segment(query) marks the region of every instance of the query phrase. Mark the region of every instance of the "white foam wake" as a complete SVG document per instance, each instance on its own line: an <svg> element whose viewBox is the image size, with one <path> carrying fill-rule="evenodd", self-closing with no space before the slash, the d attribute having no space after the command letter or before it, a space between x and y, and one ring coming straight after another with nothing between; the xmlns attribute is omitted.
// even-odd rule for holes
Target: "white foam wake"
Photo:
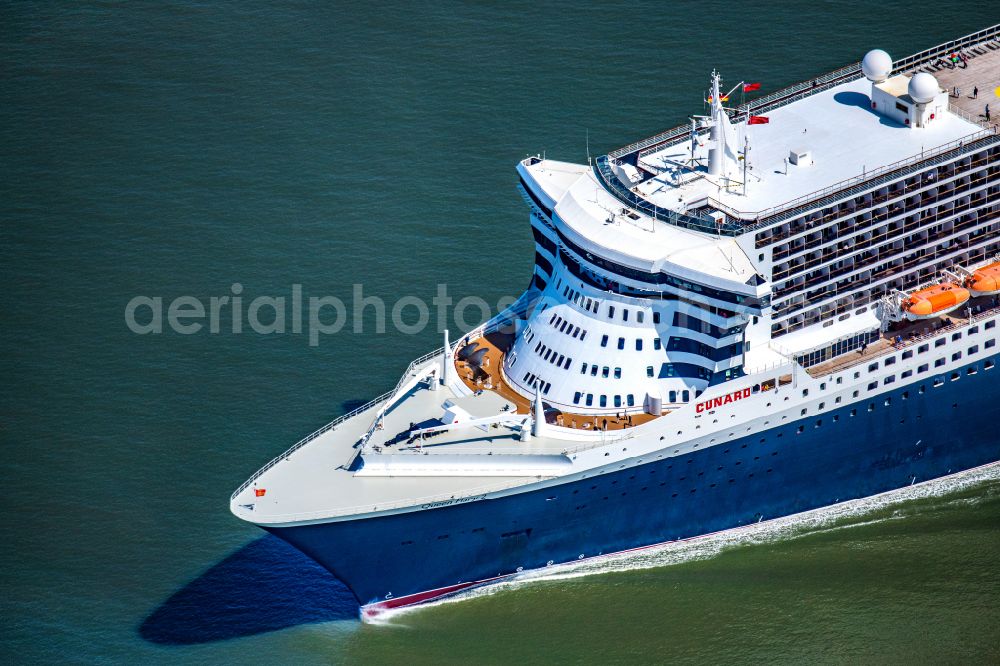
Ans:
<svg viewBox="0 0 1000 666"><path fill-rule="evenodd" d="M749 546L797 538L829 531L848 529L903 518L904 514L898 510L887 516L860 522L839 523L910 501L955 493L984 482L1000 480L1000 462L873 496L844 502L802 513L769 520L708 535L658 545L629 552L592 557L578 561L522 572L498 582L467 590L436 600L413 606L380 611L376 616L365 618L365 623L400 626L397 621L401 616L428 608L488 596L538 581L558 581L605 573L655 568L711 558L726 550L741 546Z"/></svg>

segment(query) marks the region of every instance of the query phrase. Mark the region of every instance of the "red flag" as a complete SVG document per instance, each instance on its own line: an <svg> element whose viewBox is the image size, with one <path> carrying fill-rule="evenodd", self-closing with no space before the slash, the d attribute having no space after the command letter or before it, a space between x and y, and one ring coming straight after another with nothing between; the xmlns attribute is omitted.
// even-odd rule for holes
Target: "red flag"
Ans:
<svg viewBox="0 0 1000 666"><path fill-rule="evenodd" d="M729 101L729 96L727 95L725 96L720 96L720 101L724 102ZM709 96L708 98L708 102L711 103L714 101L713 96Z"/></svg>
<svg viewBox="0 0 1000 666"><path fill-rule="evenodd" d="M743 89L744 92L750 92L759 90L761 86L761 83L752 83L744 84Z"/></svg>
<svg viewBox="0 0 1000 666"><path fill-rule="evenodd" d="M765 116L756 116L750 115L748 125L766 124L770 123L769 122L769 118Z"/></svg>
<svg viewBox="0 0 1000 666"><path fill-rule="evenodd" d="M255 496L257 497L261 497L265 496L266 492L266 489L262 488L255 488Z"/></svg>

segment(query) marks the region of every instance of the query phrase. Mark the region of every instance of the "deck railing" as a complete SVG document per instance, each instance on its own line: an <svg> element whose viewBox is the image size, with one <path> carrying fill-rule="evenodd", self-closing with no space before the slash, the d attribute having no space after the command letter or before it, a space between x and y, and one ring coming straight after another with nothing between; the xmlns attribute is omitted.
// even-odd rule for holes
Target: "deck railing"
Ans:
<svg viewBox="0 0 1000 666"><path fill-rule="evenodd" d="M444 346L421 356L410 363L395 387L365 404L337 418L303 438L281 454L272 459L241 485L231 496L231 500L235 500L237 496L245 490L274 465L290 456L293 452L349 419L395 398L401 387L412 378L413 372L420 366L436 356L443 355ZM513 316L517 316L527 305L526 294L500 314L459 337L450 345L455 350L465 337L476 337L488 330L497 330ZM366 440L370 437L377 424L377 418L362 438Z"/></svg>
<svg viewBox="0 0 1000 666"><path fill-rule="evenodd" d="M943 56L979 45L1000 37L1000 23L990 27L944 43L898 60L894 62L893 72L897 74L928 64L934 63Z"/></svg>
<svg viewBox="0 0 1000 666"><path fill-rule="evenodd" d="M925 333L920 333L911 337L904 337L901 343L892 343L881 349L865 355L860 355L854 350L841 355L811 366L805 370L813 377L819 377L829 375L857 365L863 362L868 362L928 341L950 332L967 327L990 318L1000 313L1000 307L992 307L983 311L969 313L968 317L962 319ZM825 348L821 346L813 349L797 353L798 357ZM833 367L825 368L821 367L831 364Z"/></svg>
<svg viewBox="0 0 1000 666"><path fill-rule="evenodd" d="M662 210L633 192L619 180L610 167L610 162L638 153L642 155L686 139L690 134L690 125L681 125L613 151L595 161L595 171L599 180L616 198L658 220L678 226L720 235L736 235L776 223L812 209L879 185L917 167L924 168L948 158L952 153L965 153L988 144L997 137L991 129L983 129L962 138L842 181L773 207L756 212L740 211L710 196L705 199L706 204L720 211L733 220L747 220L747 225L728 221L719 226L710 218L679 214L669 210ZM855 63L812 79L798 83L739 106L731 115L736 119L762 114L845 82L861 75L860 63ZM949 53L975 46L1000 37L1000 23L894 62L894 72L898 73L930 63ZM981 124L960 109L954 108L950 111L974 124Z"/></svg>
<svg viewBox="0 0 1000 666"><path fill-rule="evenodd" d="M753 224L742 227L743 232L772 224L824 205L820 200L833 194L837 200L857 194L904 175L906 171L919 171L957 155L972 151L989 144L996 138L992 130L981 129L960 138L880 167L846 179L775 206L755 212L738 211L710 197L709 204L730 216L753 220ZM787 215L777 216L787 211Z"/></svg>
<svg viewBox="0 0 1000 666"><path fill-rule="evenodd" d="M481 486L448 493L441 493L420 497L331 509L285 514L267 515L267 523L275 523L320 519L413 507L430 508L434 505L445 506L452 503L462 503L471 501L487 494L519 486L550 477L533 475L526 477L519 477Z"/></svg>
<svg viewBox="0 0 1000 666"><path fill-rule="evenodd" d="M385 393L363 405L337 418L301 439L284 452L274 458L262 467L239 487L231 496L231 500L233 500L269 469L298 449L323 434L334 429L341 423L376 406L390 397L393 391Z"/></svg>

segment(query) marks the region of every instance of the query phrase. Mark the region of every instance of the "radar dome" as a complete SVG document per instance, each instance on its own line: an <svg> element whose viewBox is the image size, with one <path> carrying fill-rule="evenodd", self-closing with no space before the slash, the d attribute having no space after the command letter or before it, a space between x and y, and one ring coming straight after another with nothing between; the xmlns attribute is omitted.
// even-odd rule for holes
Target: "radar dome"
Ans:
<svg viewBox="0 0 1000 666"><path fill-rule="evenodd" d="M889 54L879 49L875 49L868 52L864 57L861 64L862 70L866 78L875 83L879 83L885 81L891 72L893 67L893 63Z"/></svg>
<svg viewBox="0 0 1000 666"><path fill-rule="evenodd" d="M939 88L938 83L934 76L925 72L919 72L910 79L908 86L908 94L916 103L926 103L932 101L939 92Z"/></svg>

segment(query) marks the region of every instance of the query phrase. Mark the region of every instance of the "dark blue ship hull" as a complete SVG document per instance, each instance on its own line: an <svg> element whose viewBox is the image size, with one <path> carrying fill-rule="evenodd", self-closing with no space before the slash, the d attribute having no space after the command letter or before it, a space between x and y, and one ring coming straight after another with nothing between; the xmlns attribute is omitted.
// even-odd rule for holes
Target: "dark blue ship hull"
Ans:
<svg viewBox="0 0 1000 666"><path fill-rule="evenodd" d="M377 518L282 528L270 530L309 555L345 582L363 605L490 579L529 569L710 533L884 492L1000 460L999 369L985 370L983 361L955 370L960 377L952 381L952 373L921 377L921 381L840 408L686 455L652 462L549 488L506 497Z"/></svg>

